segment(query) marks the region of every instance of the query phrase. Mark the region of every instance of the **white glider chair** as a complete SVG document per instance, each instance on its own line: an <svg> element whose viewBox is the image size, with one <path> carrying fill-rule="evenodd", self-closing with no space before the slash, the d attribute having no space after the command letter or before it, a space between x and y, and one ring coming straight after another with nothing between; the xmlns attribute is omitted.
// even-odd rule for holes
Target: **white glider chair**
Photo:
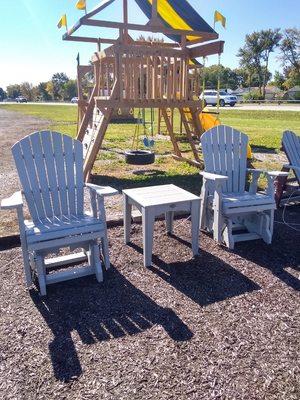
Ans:
<svg viewBox="0 0 300 400"><path fill-rule="evenodd" d="M290 131L284 131L282 138L282 148L286 154L289 164L284 165L282 170L288 172L292 171L294 176L290 178L285 177L281 179L279 178L276 193L276 199L278 205L283 205L290 201L300 201L300 136L297 136L294 132Z"/></svg>
<svg viewBox="0 0 300 400"><path fill-rule="evenodd" d="M31 286L34 272L38 278L41 295L46 295L46 285L91 274L95 274L100 283L103 279L103 275L99 247L100 241L106 270L110 265L106 221L103 196L116 194L117 190L107 187L101 187L91 184L84 184L83 175L83 148L82 143L67 136L56 132L43 131L34 133L24 138L12 147L12 151L23 190L16 193L9 198L1 201L1 209L16 209L18 216L25 274L27 286ZM84 213L84 186L89 188L91 200L91 214ZM60 249L68 247L71 251L80 248L84 251L78 253L45 258L52 253L58 253ZM88 266L73 267L57 272L53 267L82 262L88 260ZM24 194L32 220L24 220L22 194Z"/></svg>
<svg viewBox="0 0 300 400"><path fill-rule="evenodd" d="M270 172L252 169L247 169L247 154L248 136L228 126L220 125L205 132L201 137L201 143L205 166L205 171L201 173L203 177L203 183L201 194L200 228L213 232L214 239L219 243L225 242L228 248L233 249L236 242L262 238L266 243L270 244L272 240L275 203L274 196L274 179L282 173L276 171ZM257 188L259 175L264 172L269 182L266 193L257 193ZM247 192L245 188L247 171L252 174L252 181Z"/></svg>

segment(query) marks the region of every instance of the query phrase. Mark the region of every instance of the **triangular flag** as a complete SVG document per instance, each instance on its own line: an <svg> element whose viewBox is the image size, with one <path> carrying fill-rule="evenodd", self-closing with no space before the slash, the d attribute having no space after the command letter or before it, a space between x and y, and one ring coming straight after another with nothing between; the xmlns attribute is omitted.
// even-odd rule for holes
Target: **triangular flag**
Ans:
<svg viewBox="0 0 300 400"><path fill-rule="evenodd" d="M67 27L67 18L65 13L60 19L57 25L57 26L59 29L64 26Z"/></svg>
<svg viewBox="0 0 300 400"><path fill-rule="evenodd" d="M76 4L76 8L80 10L86 10L86 0L78 0Z"/></svg>
<svg viewBox="0 0 300 400"><path fill-rule="evenodd" d="M215 10L214 17L214 26L216 22L221 22L222 25L225 29L226 25L226 19L220 12L216 11Z"/></svg>

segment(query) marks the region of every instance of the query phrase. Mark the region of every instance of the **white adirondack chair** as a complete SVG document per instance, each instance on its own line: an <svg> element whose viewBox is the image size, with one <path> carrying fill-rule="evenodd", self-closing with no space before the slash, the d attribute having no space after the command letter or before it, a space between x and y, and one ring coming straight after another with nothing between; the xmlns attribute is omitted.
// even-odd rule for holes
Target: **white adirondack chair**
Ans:
<svg viewBox="0 0 300 400"><path fill-rule="evenodd" d="M289 164L283 166L283 171L293 171L294 177L289 179L285 178L279 180L279 183L276 191L277 201L277 205L282 205L291 200L293 201L297 200L298 202L300 199L300 137L291 131L284 131L282 139L282 147L286 154Z"/></svg>
<svg viewBox="0 0 300 400"><path fill-rule="evenodd" d="M276 207L274 197L274 180L280 173L276 171L266 173L268 180L267 194L257 193L258 176L265 171L246 169L248 136L228 126L220 125L205 132L201 137L201 143L205 166L205 171L201 173L203 177L203 183L201 194L200 229L205 229L213 233L214 239L219 243L225 242L228 248L233 249L236 242L261 238L267 243L271 243L273 230L274 211ZM247 171L253 175L249 190L245 190Z"/></svg>
<svg viewBox="0 0 300 400"><path fill-rule="evenodd" d="M98 241L101 240L104 262L106 269L110 267L105 213L103 195L116 194L117 190L107 187L101 187L90 184L84 184L83 175L83 148L82 143L67 136L54 132L45 131L34 133L24 138L12 147L12 151L23 189L7 199L1 201L1 209L17 209L26 282L29 287L32 283L33 273L37 273L41 295L46 295L46 285L91 274L95 274L99 282L103 280L103 276ZM49 268L83 261L88 260L88 266L68 268L64 271L53 272L49 273ZM56 253L63 247L68 247L72 250L80 248L84 250L80 253L51 258L45 258L51 253ZM91 199L91 214L84 213L84 185L89 188ZM24 220L22 194L24 194L28 206L32 221Z"/></svg>

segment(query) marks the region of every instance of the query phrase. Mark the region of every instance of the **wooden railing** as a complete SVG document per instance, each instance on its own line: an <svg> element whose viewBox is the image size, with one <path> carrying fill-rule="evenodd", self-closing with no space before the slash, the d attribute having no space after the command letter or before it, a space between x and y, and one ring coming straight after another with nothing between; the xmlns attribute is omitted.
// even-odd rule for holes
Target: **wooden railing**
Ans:
<svg viewBox="0 0 300 400"><path fill-rule="evenodd" d="M112 89L115 82L118 82L118 90L115 100L125 101L128 100L136 102L146 100L163 100L167 101L188 100L192 99L192 77L189 73L189 64L188 53L184 50L179 50L162 47L139 46L117 45L114 48L115 55L100 59L96 63L96 79L98 79L98 96L110 98Z"/></svg>

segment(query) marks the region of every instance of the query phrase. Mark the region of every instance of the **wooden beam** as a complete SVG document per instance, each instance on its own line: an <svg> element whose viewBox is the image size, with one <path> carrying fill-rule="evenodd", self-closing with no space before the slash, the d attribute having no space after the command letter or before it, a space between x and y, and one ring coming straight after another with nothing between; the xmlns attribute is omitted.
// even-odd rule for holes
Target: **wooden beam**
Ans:
<svg viewBox="0 0 300 400"><path fill-rule="evenodd" d="M203 57L207 57L205 56L216 54L220 54L223 52L224 46L224 41L215 41L217 42L210 43L192 48L189 49L189 52L190 58Z"/></svg>
<svg viewBox="0 0 300 400"><path fill-rule="evenodd" d="M105 39L90 37L73 36L69 35L67 33L63 36L63 40L68 41L86 42L95 43L112 44L116 44L117 42L117 40L113 39Z"/></svg>
<svg viewBox="0 0 300 400"><path fill-rule="evenodd" d="M152 32L168 34L179 35L185 35L197 37L202 37L204 41L218 39L218 34L214 32L204 32L193 30L189 30L166 28L163 26L143 25L130 23L126 24L118 22L99 20L84 18L80 18L80 24L83 25L94 26L99 27L103 27L115 29L137 30L139 31Z"/></svg>

